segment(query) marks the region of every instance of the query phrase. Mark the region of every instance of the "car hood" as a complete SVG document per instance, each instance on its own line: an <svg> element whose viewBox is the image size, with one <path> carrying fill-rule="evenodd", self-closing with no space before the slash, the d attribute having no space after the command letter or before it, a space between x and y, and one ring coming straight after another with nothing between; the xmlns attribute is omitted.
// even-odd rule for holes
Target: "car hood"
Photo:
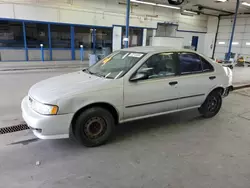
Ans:
<svg viewBox="0 0 250 188"><path fill-rule="evenodd" d="M54 102L63 97L65 97L71 95L87 92L100 89L100 86L105 82L110 81L110 80L99 77L85 73L83 71L80 71L76 72L62 75L55 77L50 78L37 83L30 88L29 92L29 96L38 101L44 103L49 103Z"/></svg>

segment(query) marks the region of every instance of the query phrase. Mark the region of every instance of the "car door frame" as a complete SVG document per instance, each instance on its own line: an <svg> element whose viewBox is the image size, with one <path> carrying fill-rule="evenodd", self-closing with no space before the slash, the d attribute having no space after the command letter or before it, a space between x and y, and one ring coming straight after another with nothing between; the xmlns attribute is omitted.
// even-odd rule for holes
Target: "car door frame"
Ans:
<svg viewBox="0 0 250 188"><path fill-rule="evenodd" d="M169 51L165 50L167 51L162 51L158 52L150 53L144 58L143 58L139 64L139 65L134 67L133 70L129 71L129 74L126 75L126 77L124 77L124 82L131 82L130 80L146 62L146 61L154 55L165 53L172 53L174 58L176 65L175 75L171 76L162 77L158 78L153 78L148 80L144 80L138 81L136 82L147 82L149 83L161 81L165 80L166 85L168 85L171 80L176 80L178 77L178 69L179 63L178 64L177 53L176 55L175 51ZM165 102L169 101L173 101L178 100L179 96L178 86L176 85L175 85L171 87L175 87L177 95L175 98L168 99L164 100L154 101L149 101L148 103L129 105L128 107L125 100L125 96L124 99L124 113L123 115L126 119L125 108L142 105L149 105L155 103ZM128 119L123 120L123 122L132 120L144 118L146 116L142 116L140 117ZM147 117L155 116L159 114L150 114L152 115L147 115ZM176 109L173 110L178 110L178 102L176 101ZM165 114L167 112L162 112L162 114ZM124 87L126 84L127 83L124 83ZM125 91L125 88L124 89Z"/></svg>
<svg viewBox="0 0 250 188"><path fill-rule="evenodd" d="M198 76L205 76L209 78L210 75L216 75L215 67L208 61L209 64L212 65L213 69L213 71L204 72L203 69L202 61L201 57L205 59L207 62L206 58L203 57L199 54L197 52L191 51L179 50L181 51L176 51L176 55L178 60L179 67L178 65L178 75L180 79L180 82L183 78L181 77L186 77L188 78ZM180 56L178 55L182 53L189 53L194 54L200 59L202 71L200 72L193 73L187 74L181 74L181 62L179 57ZM182 95L181 83L180 85L179 92L180 92L179 102L181 102L180 100L185 99L199 97L201 97L201 101L203 101L204 102L207 96L208 92L196 93L198 94L190 95L185 95L187 96ZM200 105L190 105L190 108L195 108ZM214 87L213 85L212 87L207 90L209 91ZM179 110L183 109L179 104L180 108ZM201 102L200 106L202 104ZM215 84L216 86L216 83Z"/></svg>

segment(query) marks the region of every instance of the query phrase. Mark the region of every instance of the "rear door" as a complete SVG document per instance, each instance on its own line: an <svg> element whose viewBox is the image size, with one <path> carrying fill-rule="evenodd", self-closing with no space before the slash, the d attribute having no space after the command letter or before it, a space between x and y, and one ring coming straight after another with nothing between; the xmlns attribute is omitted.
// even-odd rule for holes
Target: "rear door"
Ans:
<svg viewBox="0 0 250 188"><path fill-rule="evenodd" d="M179 72L180 76L178 80L179 94L180 96L178 105L179 109L188 108L192 107L199 106L203 103L206 97L206 95L216 84L216 77L215 75L213 66L203 58L197 54L196 53L188 52L180 52L179 54L178 52L179 62L179 68L180 66Z"/></svg>

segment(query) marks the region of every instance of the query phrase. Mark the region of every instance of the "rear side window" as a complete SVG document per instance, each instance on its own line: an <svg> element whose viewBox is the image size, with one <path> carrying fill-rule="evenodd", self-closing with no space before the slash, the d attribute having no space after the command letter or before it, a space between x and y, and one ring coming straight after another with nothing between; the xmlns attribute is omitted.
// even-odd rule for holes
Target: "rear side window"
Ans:
<svg viewBox="0 0 250 188"><path fill-rule="evenodd" d="M180 67L180 71L182 75L188 74L201 73L202 71L202 63L200 57L194 53L188 53L184 52L186 53L179 53Z"/></svg>
<svg viewBox="0 0 250 188"><path fill-rule="evenodd" d="M203 73L204 72L210 72L214 71L214 67L206 60L202 57L200 57L202 62Z"/></svg>

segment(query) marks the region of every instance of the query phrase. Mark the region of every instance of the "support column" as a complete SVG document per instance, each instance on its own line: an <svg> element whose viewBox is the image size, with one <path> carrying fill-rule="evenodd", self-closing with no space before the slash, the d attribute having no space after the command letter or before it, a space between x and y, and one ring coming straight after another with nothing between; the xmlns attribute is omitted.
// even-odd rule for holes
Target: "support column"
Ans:
<svg viewBox="0 0 250 188"><path fill-rule="evenodd" d="M50 55L49 59L52 60L52 48L51 35L51 27L50 26L52 25L48 24L48 35L49 49L49 57Z"/></svg>
<svg viewBox="0 0 250 188"><path fill-rule="evenodd" d="M125 48L128 48L129 46L129 39L128 41L129 37L129 26L130 12L130 0L127 0L127 6L126 21L126 37L125 44Z"/></svg>
<svg viewBox="0 0 250 188"><path fill-rule="evenodd" d="M71 52L72 60L75 60L75 39L74 26L72 26L70 27L71 37Z"/></svg>
<svg viewBox="0 0 250 188"><path fill-rule="evenodd" d="M217 45L217 41L219 29L220 22L221 16L218 16L218 20L217 27L216 31L214 44L213 49L212 55L212 59L214 59L215 51Z"/></svg>
<svg viewBox="0 0 250 188"><path fill-rule="evenodd" d="M120 50L122 47L122 27L118 26L114 26L113 28L113 32L112 45L112 49L113 51Z"/></svg>
<svg viewBox="0 0 250 188"><path fill-rule="evenodd" d="M236 5L236 7L235 12L233 25L232 30L231 36L229 44L229 47L227 55L226 60L229 60L231 56L232 42L233 42L234 34L236 23L238 11L240 2L240 0L237 0Z"/></svg>
<svg viewBox="0 0 250 188"><path fill-rule="evenodd" d="M96 54L96 28L93 28L92 36L93 40L93 53Z"/></svg>
<svg viewBox="0 0 250 188"><path fill-rule="evenodd" d="M28 61L29 60L28 55L28 50L27 46L26 33L25 22L22 22L23 32L24 42L25 56L26 61Z"/></svg>
<svg viewBox="0 0 250 188"><path fill-rule="evenodd" d="M147 29L144 28L143 31L143 43L142 41L143 46L146 46L147 38Z"/></svg>

